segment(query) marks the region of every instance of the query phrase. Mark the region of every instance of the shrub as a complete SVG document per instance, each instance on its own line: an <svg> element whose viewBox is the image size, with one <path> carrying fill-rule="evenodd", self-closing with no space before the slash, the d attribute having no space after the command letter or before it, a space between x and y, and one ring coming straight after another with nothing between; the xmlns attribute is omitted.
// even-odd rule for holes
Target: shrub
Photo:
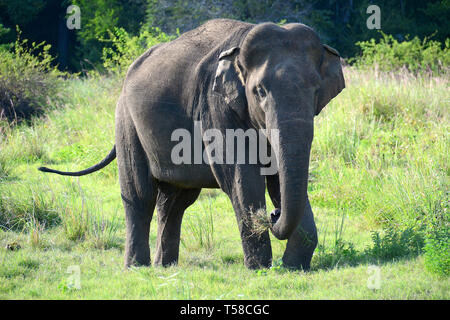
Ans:
<svg viewBox="0 0 450 320"><path fill-rule="evenodd" d="M427 233L425 239L424 257L426 270L439 275L448 276L450 273L450 214L448 211L448 200L444 198L440 203L440 205L434 210L435 214L427 219L429 220L427 227Z"/></svg>
<svg viewBox="0 0 450 320"><path fill-rule="evenodd" d="M43 42L38 44L34 42L29 44L28 40L24 40L20 39L20 31L18 30L18 37L13 47L12 51L5 49L0 50L0 119L5 118L11 121L19 121L23 119L29 120L32 116L41 114L48 107L62 101L61 89L64 82L59 78L65 74L52 65L54 58L49 54L50 46Z"/></svg>
<svg viewBox="0 0 450 320"><path fill-rule="evenodd" d="M375 259L379 261L389 261L397 258L408 257L414 257L418 255L422 252L424 244L423 233L419 230L415 230L411 228L407 228L403 230L398 230L400 229L392 227L384 230L383 235L378 232L372 232L372 239L373 245L365 250L365 255L369 258Z"/></svg>
<svg viewBox="0 0 450 320"><path fill-rule="evenodd" d="M4 179L8 177L12 169L12 166L3 155L3 154L4 153L0 154L0 182Z"/></svg>
<svg viewBox="0 0 450 320"><path fill-rule="evenodd" d="M120 247L119 241L117 234L120 223L116 214L111 218L107 217L101 201L87 197L84 191L78 183L70 182L67 186L69 192L58 198L56 209L61 216L61 222L65 237L69 240L74 241L85 241L87 245L97 249L109 249L115 247Z"/></svg>
<svg viewBox="0 0 450 320"><path fill-rule="evenodd" d="M345 241L341 239L337 239L332 245L327 247L323 244L319 244L317 248L317 253L314 257L315 268L320 269L328 269L335 268L343 266L353 266L357 264L361 258L359 252L354 248L354 244L349 241Z"/></svg>
<svg viewBox="0 0 450 320"><path fill-rule="evenodd" d="M345 219L347 215L343 214L341 217L336 217L334 223L334 229L332 233L334 237L333 241L331 243L327 243L326 238L326 226L323 232L323 238L319 241L314 258L314 268L321 268L325 269L341 267L346 265L351 266L355 265L361 258L361 254L355 249L354 245L351 241L347 241L343 239Z"/></svg>
<svg viewBox="0 0 450 320"><path fill-rule="evenodd" d="M446 276L450 275L450 240L448 228L447 230L440 229L435 231L428 236L426 240L426 244L424 249L425 253L425 265L426 269L433 273Z"/></svg>
<svg viewBox="0 0 450 320"><path fill-rule="evenodd" d="M448 70L450 63L450 39L447 39L444 44L425 38L421 41L418 37L414 37L411 41L407 37L405 41L400 42L391 35L388 35L381 32L382 36L378 42L374 39L367 41L360 41L355 44L361 48L361 56L348 60L352 63L361 68L372 66L376 66L383 71L395 71L404 68L408 69L411 73L427 72L435 74Z"/></svg>
<svg viewBox="0 0 450 320"><path fill-rule="evenodd" d="M55 226L60 223L60 218L55 210L52 199L46 196L45 192L39 191L37 193L33 187L24 187L19 186L9 189L2 188L0 191L0 230L8 230L21 231L26 229L30 230L30 223L37 226L38 225L42 228L49 228Z"/></svg>
<svg viewBox="0 0 450 320"><path fill-rule="evenodd" d="M109 73L119 76L123 76L134 60L151 47L159 43L170 41L176 37L174 36L170 36L161 31L159 28L154 28L150 30L142 30L138 36L132 36L124 28L114 28L113 31L108 30L110 40L103 39L103 41L111 43L111 47L104 47L102 57L103 65Z"/></svg>

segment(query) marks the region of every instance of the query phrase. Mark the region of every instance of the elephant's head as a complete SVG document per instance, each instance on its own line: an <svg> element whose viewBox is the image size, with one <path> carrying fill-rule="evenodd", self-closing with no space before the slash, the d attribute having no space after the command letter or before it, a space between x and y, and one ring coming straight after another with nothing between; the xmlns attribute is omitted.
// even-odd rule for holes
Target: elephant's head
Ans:
<svg viewBox="0 0 450 320"><path fill-rule="evenodd" d="M279 135L278 141L270 141L270 134L268 137L278 161L281 201L281 215L272 227L273 234L279 239L287 239L297 227L303 215L307 197L307 187L310 150L313 137L314 119L329 101L337 95L345 86L339 55L336 50L322 44L316 33L310 28L302 24L289 24L281 27L271 23L266 23L254 27L245 37L239 47L227 48L219 57L220 62L215 77L214 90L224 95L227 102L242 115L247 115L254 126L259 129L278 129Z"/></svg>

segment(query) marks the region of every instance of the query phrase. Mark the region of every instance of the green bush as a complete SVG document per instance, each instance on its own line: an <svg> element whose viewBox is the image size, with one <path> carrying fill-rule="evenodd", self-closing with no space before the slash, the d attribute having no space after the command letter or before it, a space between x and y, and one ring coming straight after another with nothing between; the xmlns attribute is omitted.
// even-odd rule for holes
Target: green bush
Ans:
<svg viewBox="0 0 450 320"><path fill-rule="evenodd" d="M446 230L437 230L428 236L426 240L426 244L424 249L425 253L425 265L426 269L433 273L448 276L450 273L450 240L449 233L448 229Z"/></svg>
<svg viewBox="0 0 450 320"><path fill-rule="evenodd" d="M15 186L12 188L5 184L0 191L0 230L8 230L21 231L27 228L30 222L33 221L43 227L48 228L56 226L60 221L60 219L53 204L53 199L48 197L45 192L35 190L34 187L29 187Z"/></svg>
<svg viewBox="0 0 450 320"><path fill-rule="evenodd" d="M0 153L0 182L1 184L2 180L8 177L12 169L12 165L10 164L6 158L3 153ZM0 142L1 140L1 135L0 137ZM1 126L1 122L0 124Z"/></svg>
<svg viewBox="0 0 450 320"><path fill-rule="evenodd" d="M433 217L429 218L430 222L427 224L428 229L425 240L424 255L426 269L431 272L439 275L448 276L450 273L450 214L448 211L448 202L444 199Z"/></svg>
<svg viewBox="0 0 450 320"><path fill-rule="evenodd" d="M16 41L12 52L5 49L0 50L0 119L5 118L11 121L19 121L23 119L29 120L33 115L39 115L51 106L62 102L62 95L61 90L63 83L60 78L64 73L59 71L56 66L51 65L54 59L49 53L50 47L43 42L38 44L34 43L29 44L28 40L20 40L20 31L18 30L19 35Z"/></svg>
<svg viewBox="0 0 450 320"><path fill-rule="evenodd" d="M382 36L378 42L374 39L367 41L360 41L355 44L361 48L361 55L348 61L361 68L372 67L377 67L383 71L395 71L404 68L413 73L426 72L437 74L444 71L448 71L450 63L450 39L447 39L444 44L425 38L421 41L418 37L414 37L411 41L407 37L405 41L400 42L391 35L388 35L381 32Z"/></svg>
<svg viewBox="0 0 450 320"><path fill-rule="evenodd" d="M413 257L417 256L422 252L424 244L423 234L420 230L416 230L409 228L402 230L392 227L384 230L382 235L378 232L372 232L372 247L367 248L365 251L365 255L369 258L381 261L388 261L399 258L406 257Z"/></svg>
<svg viewBox="0 0 450 320"><path fill-rule="evenodd" d="M354 243L340 239L336 239L335 242L328 246L321 244L318 245L316 254L314 257L314 269L328 269L340 267L345 266L355 266L359 262L361 258L361 254L354 247Z"/></svg>
<svg viewBox="0 0 450 320"><path fill-rule="evenodd" d="M111 42L111 47L104 47L102 57L103 65L108 72L114 75L123 76L134 60L151 47L159 43L173 40L176 36L167 35L158 28L153 28L151 31L147 30L142 30L138 36L132 36L124 28L114 28L112 32L108 30L110 39L102 41Z"/></svg>

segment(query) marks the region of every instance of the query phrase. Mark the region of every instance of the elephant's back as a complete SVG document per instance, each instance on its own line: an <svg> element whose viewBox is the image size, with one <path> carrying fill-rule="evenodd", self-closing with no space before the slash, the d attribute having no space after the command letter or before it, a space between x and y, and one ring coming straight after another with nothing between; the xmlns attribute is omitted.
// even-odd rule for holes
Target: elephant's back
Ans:
<svg viewBox="0 0 450 320"><path fill-rule="evenodd" d="M210 52L221 43L230 35L241 29L249 29L253 24L227 19L215 19L209 21L195 29L188 31L173 41L154 46L141 55L130 67L127 74L127 78L148 78L149 73L162 71L167 78L176 74L179 78L182 73L192 73L192 69Z"/></svg>
<svg viewBox="0 0 450 320"><path fill-rule="evenodd" d="M199 55L199 60L221 43L229 36L233 33L241 29L246 29L254 25L248 23L229 19L215 19L209 21L195 29L192 30L185 33L173 42L175 51L179 47L189 46L194 53Z"/></svg>
<svg viewBox="0 0 450 320"><path fill-rule="evenodd" d="M248 23L227 19L215 19L207 22L201 26L185 33L173 41L156 45L140 56L129 68L124 84L123 92L125 97L125 102L130 110L135 108L137 113L144 109L148 112L167 112L177 116L182 116L190 114L189 109L195 83L199 79L195 78L196 71L202 60L211 53L232 34L237 34L239 30L250 29L253 25Z"/></svg>
<svg viewBox="0 0 450 320"><path fill-rule="evenodd" d="M183 55L186 55L195 60L199 61L208 53L227 38L231 34L241 29L246 29L252 26L252 24L235 20L227 19L213 19L194 29L186 32L176 39L172 41L163 49L161 53L172 55L177 58Z"/></svg>

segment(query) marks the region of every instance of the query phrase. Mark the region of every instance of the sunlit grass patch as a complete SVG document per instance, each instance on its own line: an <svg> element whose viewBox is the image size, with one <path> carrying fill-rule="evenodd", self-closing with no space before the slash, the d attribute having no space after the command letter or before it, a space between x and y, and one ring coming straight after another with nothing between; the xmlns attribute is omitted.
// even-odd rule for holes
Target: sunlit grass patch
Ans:
<svg viewBox="0 0 450 320"><path fill-rule="evenodd" d="M0 134L0 223L7 227L0 230L0 298L99 299L399 299L448 299L449 276L434 274L446 265L445 249L448 241L444 235L429 232L436 224L442 232L448 219L448 102L448 79L367 73L345 68L347 88L326 107L316 119L308 191L318 230L319 245L314 254L311 273L284 269L281 260L286 244L270 235L273 254L272 269L246 270L237 220L229 199L220 189L204 189L196 202L186 210L182 226L179 265L168 268L148 267L123 270L125 223L115 162L99 172L80 178L46 175L36 170L39 165L50 164L59 170L79 170L98 162L108 153L114 142L114 108L120 89L120 81L108 79L69 80L67 84L72 94L65 108L56 109L27 127L2 128ZM381 275L381 288L375 291L367 287L369 266L377 266ZM70 288L70 266L79 266L81 273L81 290ZM157 231L157 214L155 210L151 227L150 242L153 262ZM264 231L269 227L268 214L274 207L266 193L267 211L261 213Z"/></svg>

